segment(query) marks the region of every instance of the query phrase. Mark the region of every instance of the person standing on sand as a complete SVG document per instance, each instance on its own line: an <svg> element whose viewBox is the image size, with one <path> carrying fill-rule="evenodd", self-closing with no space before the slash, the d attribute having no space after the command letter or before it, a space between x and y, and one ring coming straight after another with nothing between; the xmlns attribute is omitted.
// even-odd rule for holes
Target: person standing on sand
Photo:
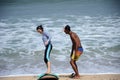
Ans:
<svg viewBox="0 0 120 80"><path fill-rule="evenodd" d="M42 39L44 43L45 46L44 59L45 62L47 67L47 71L46 74L52 73L51 72L51 66L50 59L50 55L52 48L51 39L50 34L49 36L46 32L45 33L43 28L42 25L39 26L38 25L36 29L38 33L42 34Z"/></svg>
<svg viewBox="0 0 120 80"><path fill-rule="evenodd" d="M67 24L64 28L64 32L69 35L70 35L70 36L72 43L72 48L70 57L71 57L70 63L75 73L76 74L72 77L76 79L80 78L80 77L78 69L76 62L79 58L82 53L83 53L83 49L81 43L81 42L77 34L71 31L69 24L68 26Z"/></svg>

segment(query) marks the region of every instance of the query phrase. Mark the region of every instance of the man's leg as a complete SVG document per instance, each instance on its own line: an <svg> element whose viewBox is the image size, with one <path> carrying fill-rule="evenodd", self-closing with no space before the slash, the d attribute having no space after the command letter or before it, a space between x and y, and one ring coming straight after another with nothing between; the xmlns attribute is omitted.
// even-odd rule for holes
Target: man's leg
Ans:
<svg viewBox="0 0 120 80"><path fill-rule="evenodd" d="M70 63L75 73L74 79L75 78L79 78L80 77L77 66L76 61L71 59Z"/></svg>

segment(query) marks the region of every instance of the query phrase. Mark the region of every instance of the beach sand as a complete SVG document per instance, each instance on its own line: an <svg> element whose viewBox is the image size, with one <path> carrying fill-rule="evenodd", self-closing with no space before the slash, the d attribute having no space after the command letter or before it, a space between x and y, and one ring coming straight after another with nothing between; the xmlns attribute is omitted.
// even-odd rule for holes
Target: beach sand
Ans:
<svg viewBox="0 0 120 80"><path fill-rule="evenodd" d="M81 75L80 79L75 79L69 78L69 74L59 74L59 80L120 80L120 74L81 74ZM38 76L37 78L37 75L9 75L7 76L0 76L0 80L37 80Z"/></svg>

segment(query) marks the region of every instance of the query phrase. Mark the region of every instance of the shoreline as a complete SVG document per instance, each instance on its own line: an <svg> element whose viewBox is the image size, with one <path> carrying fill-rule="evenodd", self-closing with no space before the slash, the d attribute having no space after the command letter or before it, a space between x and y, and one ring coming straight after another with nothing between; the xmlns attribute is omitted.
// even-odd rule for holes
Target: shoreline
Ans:
<svg viewBox="0 0 120 80"><path fill-rule="evenodd" d="M89 74L85 73L87 74L82 74L81 72L81 76L80 79L76 79L79 80L120 80L120 73L103 73ZM22 74L18 75L10 75L0 76L0 80L37 80L39 74ZM69 78L69 75L71 74L67 73L68 74L64 73L62 74L58 74L59 78L59 80L77 80L75 79Z"/></svg>

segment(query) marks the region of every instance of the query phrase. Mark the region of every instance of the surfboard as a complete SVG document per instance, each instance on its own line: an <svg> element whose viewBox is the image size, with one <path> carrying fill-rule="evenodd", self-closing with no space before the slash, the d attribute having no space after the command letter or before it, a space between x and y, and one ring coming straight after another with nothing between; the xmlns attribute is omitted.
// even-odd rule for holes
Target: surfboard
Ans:
<svg viewBox="0 0 120 80"><path fill-rule="evenodd" d="M59 80L59 77L55 74L43 74L39 75L37 80Z"/></svg>

